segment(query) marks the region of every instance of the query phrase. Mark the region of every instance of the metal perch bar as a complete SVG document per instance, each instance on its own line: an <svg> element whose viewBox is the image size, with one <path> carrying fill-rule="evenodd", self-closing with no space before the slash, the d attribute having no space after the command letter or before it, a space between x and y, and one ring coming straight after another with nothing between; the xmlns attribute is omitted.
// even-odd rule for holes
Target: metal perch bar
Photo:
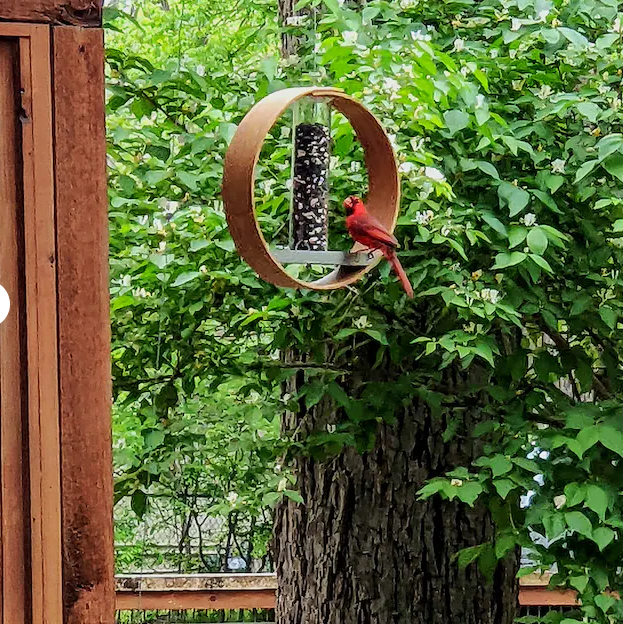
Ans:
<svg viewBox="0 0 623 624"><path fill-rule="evenodd" d="M368 252L362 252L352 253L336 251L315 251L284 249L271 249L271 254L275 260L282 264L307 264L337 266L367 266L377 257L377 251L371 259Z"/></svg>

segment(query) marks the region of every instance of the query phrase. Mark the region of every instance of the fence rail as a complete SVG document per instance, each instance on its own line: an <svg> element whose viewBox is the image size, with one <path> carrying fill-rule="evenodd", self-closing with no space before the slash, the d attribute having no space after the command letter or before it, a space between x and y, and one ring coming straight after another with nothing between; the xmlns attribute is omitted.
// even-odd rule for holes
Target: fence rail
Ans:
<svg viewBox="0 0 623 624"><path fill-rule="evenodd" d="M277 580L274 573L259 574L195 574L189 575L169 574L119 575L116 579L116 602L118 611L143 610L224 610L247 609L274 609L277 586ZM573 606L577 604L575 592L570 590L548 590L549 575L534 575L525 576L520 581L519 603L523 607L558 607Z"/></svg>

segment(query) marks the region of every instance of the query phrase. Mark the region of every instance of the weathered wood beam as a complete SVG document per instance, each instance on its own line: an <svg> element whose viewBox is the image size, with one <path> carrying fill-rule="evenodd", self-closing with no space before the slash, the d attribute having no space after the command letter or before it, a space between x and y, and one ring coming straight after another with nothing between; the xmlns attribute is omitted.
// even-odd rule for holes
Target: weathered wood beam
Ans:
<svg viewBox="0 0 623 624"><path fill-rule="evenodd" d="M27 22L56 25L67 25L87 27L100 27L102 22L102 0L0 0L0 21Z"/></svg>
<svg viewBox="0 0 623 624"><path fill-rule="evenodd" d="M260 608L265 609L275 609L277 582L274 573L260 574L144 574L120 575L116 577L116 607L118 611L133 610L180 610L203 609L219 610ZM519 602L521 606L577 606L576 592L572 590L549 590L548 585L551 575L532 574L520 580Z"/></svg>
<svg viewBox="0 0 623 624"><path fill-rule="evenodd" d="M112 507L113 488L112 477L110 331L108 279L108 227L107 216L103 30L59 26L52 29L58 281L59 374L62 480L64 624L114 624L113 532Z"/></svg>

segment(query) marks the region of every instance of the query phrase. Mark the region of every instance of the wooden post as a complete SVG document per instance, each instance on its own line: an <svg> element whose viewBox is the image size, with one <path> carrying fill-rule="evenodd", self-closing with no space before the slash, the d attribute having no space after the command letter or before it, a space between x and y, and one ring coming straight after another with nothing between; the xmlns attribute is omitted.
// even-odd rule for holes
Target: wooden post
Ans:
<svg viewBox="0 0 623 624"><path fill-rule="evenodd" d="M111 445L107 225L103 67L103 38L100 0L0 0L0 283L8 290L12 308L0 331L0 624L114 624L114 607Z"/></svg>

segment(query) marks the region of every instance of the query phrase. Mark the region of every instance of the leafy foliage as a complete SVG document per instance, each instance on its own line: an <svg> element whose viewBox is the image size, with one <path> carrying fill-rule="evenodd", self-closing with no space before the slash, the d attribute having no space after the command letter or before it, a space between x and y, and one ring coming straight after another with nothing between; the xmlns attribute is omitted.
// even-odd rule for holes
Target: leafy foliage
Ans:
<svg viewBox="0 0 623 624"><path fill-rule="evenodd" d="M157 53L150 62L128 53L138 43L121 34L124 52L109 49L110 81L111 222L114 361L118 411L141 421L140 451L132 469L120 464L120 495L162 487L162 467L178 449L176 438L206 434L172 428L193 418L209 428L220 409L231 432L245 421L250 444L237 450L251 466L257 428L271 431L263 465L252 468L261 492L276 491L270 465L281 453L304 452L323 456L351 444L365 451L373 442L379 420L389 420L405 402L423 401L450 423L446 436L477 436L484 454L473 464L432 480L420 493L489 503L499 531L495 541L457 555L461 564L477 562L485 572L518 546L530 547L536 570L557 566L552 585L577 589L582 597L581 618L604 623L623 614L611 591L622 591L620 465L623 454L621 347L623 192L623 152L620 56L623 50L620 4L614 0L371 1L361 11L330 0L298 3L319 8L318 19L303 19L291 26L317 45L301 59L277 60L278 35L270 5L244 4L270 24L260 41L240 47L226 62L195 47L171 69ZM263 283L237 259L226 229L219 194L223 154L237 124L251 104L270 91L310 80L338 86L363 101L386 126L396 147L403 179L403 212L398 223L402 259L418 294L415 305L407 301L385 265L355 288L328 294L281 292ZM278 239L287 214L290 140L286 124L274 129L258 167L258 211L267 236ZM332 175L332 247L346 248L339 205L343 196L366 191L360 151L349 127L336 115ZM293 399L308 406L329 400L337 407L337 420L306 439L277 440L278 413ZM278 385L294 372L306 382L298 397L281 396ZM449 393L443 375L462 368L469 383ZM466 406L482 405L482 419L472 432L463 417ZM305 355L304 361L281 364L279 356L290 347ZM148 474L146 458L157 463L156 478L131 475ZM377 372L390 368L398 372L390 385ZM134 423L118 439L126 446ZM534 544L535 532L548 540Z"/></svg>

